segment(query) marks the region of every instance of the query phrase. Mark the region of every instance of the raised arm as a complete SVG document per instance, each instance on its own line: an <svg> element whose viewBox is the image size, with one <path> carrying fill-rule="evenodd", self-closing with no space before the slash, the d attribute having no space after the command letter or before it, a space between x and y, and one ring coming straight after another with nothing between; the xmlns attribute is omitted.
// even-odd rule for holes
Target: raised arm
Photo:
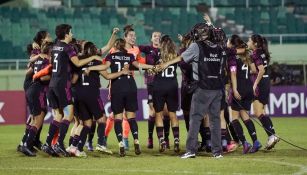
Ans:
<svg viewBox="0 0 307 175"><path fill-rule="evenodd" d="M103 54L112 48L112 46L113 46L116 39L116 34L118 33L119 29L120 28L113 28L113 31L111 36L107 44L108 45L103 46L101 49L101 54Z"/></svg>

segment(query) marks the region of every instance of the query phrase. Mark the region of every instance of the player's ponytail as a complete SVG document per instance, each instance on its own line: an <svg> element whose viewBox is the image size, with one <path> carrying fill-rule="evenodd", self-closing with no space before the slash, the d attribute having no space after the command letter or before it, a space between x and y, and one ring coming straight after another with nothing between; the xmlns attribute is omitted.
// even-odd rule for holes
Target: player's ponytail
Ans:
<svg viewBox="0 0 307 175"><path fill-rule="evenodd" d="M263 41L263 43L262 48L265 54L268 64L269 64L271 56L270 55L268 48L268 42L266 38L264 37L262 37Z"/></svg>
<svg viewBox="0 0 307 175"><path fill-rule="evenodd" d="M116 40L114 46L116 49L124 53L127 53L127 50L125 49L126 41L124 39L120 38Z"/></svg>

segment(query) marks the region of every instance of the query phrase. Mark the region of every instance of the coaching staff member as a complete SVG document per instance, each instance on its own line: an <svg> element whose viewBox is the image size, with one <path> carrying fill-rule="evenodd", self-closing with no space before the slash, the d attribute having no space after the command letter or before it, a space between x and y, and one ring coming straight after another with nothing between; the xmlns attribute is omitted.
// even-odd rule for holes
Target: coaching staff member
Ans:
<svg viewBox="0 0 307 175"><path fill-rule="evenodd" d="M180 157L183 158L194 158L198 148L198 133L202 118L207 114L209 115L211 133L212 149L213 157L218 158L222 158L220 123L220 109L223 85L221 76L224 65L226 54L221 47L213 42L213 38L212 27L205 23L197 23L192 29L190 33L194 41L188 48L188 49L175 59L157 66L157 69L164 69L169 66L182 60L182 59L187 63L191 63L193 71L193 78L195 81L191 86L191 90L194 90L192 100L190 113L189 130L186 145L186 153Z"/></svg>

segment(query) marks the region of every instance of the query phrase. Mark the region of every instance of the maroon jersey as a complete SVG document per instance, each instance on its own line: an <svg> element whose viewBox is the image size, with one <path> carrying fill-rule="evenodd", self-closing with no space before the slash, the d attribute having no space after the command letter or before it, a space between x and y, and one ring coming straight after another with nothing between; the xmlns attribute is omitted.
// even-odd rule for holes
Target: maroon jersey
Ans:
<svg viewBox="0 0 307 175"><path fill-rule="evenodd" d="M108 61L111 63L110 68L111 69L111 73L120 72L124 67L124 65L129 64L130 67L132 67L132 63L135 61L135 57L132 54L120 52L116 52L106 56L106 61ZM118 92L136 91L136 84L134 79L133 76L129 75L123 75L115 79L111 80L111 93Z"/></svg>
<svg viewBox="0 0 307 175"><path fill-rule="evenodd" d="M151 65L155 65L155 58L160 56L160 49L158 48L156 48L151 45L146 45L148 46L142 45L140 46L139 47L140 51L145 54L145 56L146 64ZM149 84L153 82L154 77L153 75L149 75L147 71L146 70L144 77L145 75L145 84Z"/></svg>
<svg viewBox="0 0 307 175"><path fill-rule="evenodd" d="M265 70L264 76L268 76L268 61L264 52L262 49L258 49L254 50L251 56L253 61L256 66L257 71L259 71L258 68L259 65L263 65L264 66L264 70Z"/></svg>
<svg viewBox="0 0 307 175"><path fill-rule="evenodd" d="M60 41L58 41L53 47L51 54L51 62L53 67L52 70L52 76L50 82L50 87L56 87L60 86L61 87L66 87L68 83L69 84L70 84L71 78L71 70L70 59L75 56L77 56L77 54L71 45L65 43Z"/></svg>

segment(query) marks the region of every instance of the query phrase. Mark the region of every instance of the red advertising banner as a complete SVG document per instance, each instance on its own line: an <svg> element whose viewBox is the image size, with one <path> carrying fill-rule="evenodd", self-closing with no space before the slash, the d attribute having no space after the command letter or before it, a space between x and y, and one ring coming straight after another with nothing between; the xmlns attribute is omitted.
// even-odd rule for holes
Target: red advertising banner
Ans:
<svg viewBox="0 0 307 175"><path fill-rule="evenodd" d="M23 91L0 91L0 125L15 124L24 124L25 122L26 108L26 104L25 95Z"/></svg>

